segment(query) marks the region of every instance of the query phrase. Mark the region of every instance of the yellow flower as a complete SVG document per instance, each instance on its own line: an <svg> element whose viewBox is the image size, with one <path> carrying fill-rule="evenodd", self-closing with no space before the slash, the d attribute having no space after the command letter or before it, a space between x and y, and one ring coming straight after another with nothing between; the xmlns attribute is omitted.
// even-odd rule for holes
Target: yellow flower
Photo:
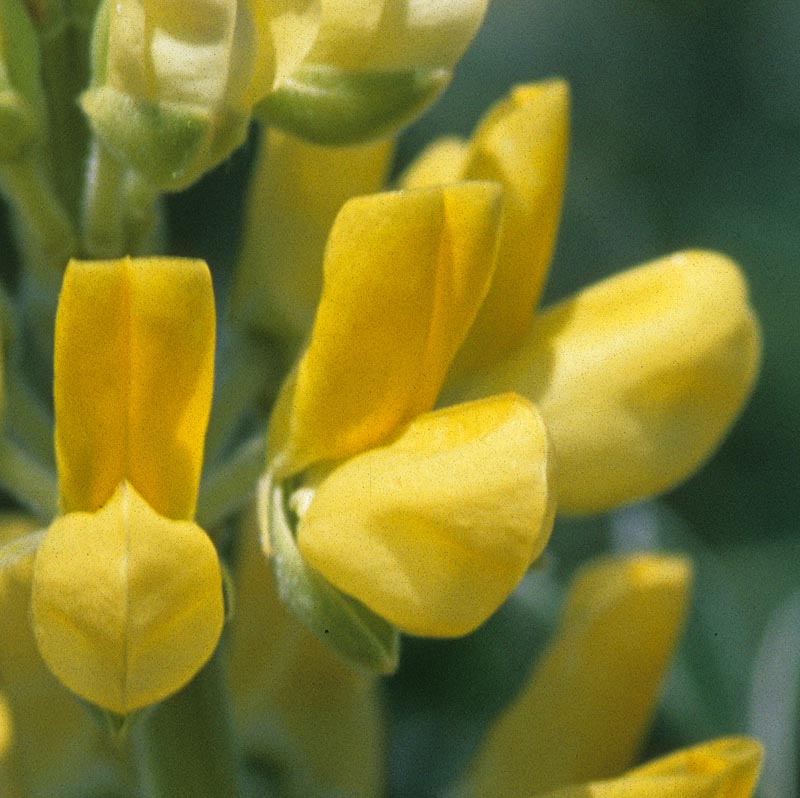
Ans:
<svg viewBox="0 0 800 798"><path fill-rule="evenodd" d="M0 605L3 611L0 626L0 685L0 794L14 798L46 798L61 793L84 794L85 782L103 783L114 795L119 791L122 775L114 765L114 755L88 714L58 682L41 660L29 620L34 549L22 550L0 570ZM34 534L35 526L31 520L15 516L2 516L0 520L0 543L5 547Z"/></svg>
<svg viewBox="0 0 800 798"><path fill-rule="evenodd" d="M232 297L232 317L237 325L259 330L290 343L295 356L312 325L322 286L321 259L328 233L341 206L351 197L380 191L386 180L393 148L391 140L350 147L328 147L311 144L276 129L265 129L248 192L247 211Z"/></svg>
<svg viewBox="0 0 800 798"><path fill-rule="evenodd" d="M193 522L212 387L215 320L210 276L204 262L169 259L122 260L106 262L71 262L66 271L56 320L55 375L56 450L62 515L51 524L37 552L33 576L32 612L37 644L48 666L66 686L98 706L124 714L166 697L186 683L211 655L222 629L223 607L220 567L212 542Z"/></svg>
<svg viewBox="0 0 800 798"><path fill-rule="evenodd" d="M431 0L377 0L368 4L356 0L323 0L319 33L306 59L307 63L322 64L351 72L392 71L425 68L452 68L464 52L479 28L488 6L487 0L453 0L445 4Z"/></svg>
<svg viewBox="0 0 800 798"><path fill-rule="evenodd" d="M486 115L470 141L446 140L433 145L408 171L401 184L412 187L478 179L497 180L505 189L504 222L495 279L456 363L445 396L460 401L502 390L514 390L538 404L552 437L557 463L559 509L569 512L598 512L666 490L687 477L709 456L738 414L750 392L758 368L760 349L758 325L749 306L746 284L737 266L717 253L693 251L673 255L611 278L538 315L533 316L551 255L563 187L563 165L566 152L567 92L563 82L552 81L517 88Z"/></svg>
<svg viewBox="0 0 800 798"><path fill-rule="evenodd" d="M552 798L611 798L618 795L633 798L750 798L757 775L762 750L755 741L735 738L718 740L681 751L628 771L633 764L655 704L658 688L679 634L686 608L690 568L682 558L639 554L629 558L603 561L586 566L571 588L559 629L533 670L525 688L489 731L486 741L476 755L458 795L502 798L525 795Z"/></svg>
<svg viewBox="0 0 800 798"><path fill-rule="evenodd" d="M279 580L283 569L276 539L279 514L292 519L301 556L336 588L406 632L434 637L466 634L485 620L511 591L547 542L554 509L549 482L550 452L545 427L533 405L509 393L438 410L433 408L450 364L475 317L492 277L500 207L499 187L489 183L465 183L459 186L374 195L351 200L342 209L329 236L325 258L323 293L308 348L284 387L272 418L268 448L268 479L262 491L262 531L276 549Z"/></svg>

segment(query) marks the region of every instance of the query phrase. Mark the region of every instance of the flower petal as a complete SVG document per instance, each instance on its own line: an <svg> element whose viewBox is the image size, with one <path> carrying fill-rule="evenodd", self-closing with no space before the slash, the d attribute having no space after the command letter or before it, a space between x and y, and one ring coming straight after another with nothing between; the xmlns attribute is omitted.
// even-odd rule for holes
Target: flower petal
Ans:
<svg viewBox="0 0 800 798"><path fill-rule="evenodd" d="M412 422L394 442L356 457L335 468L321 483L298 527L298 544L306 560L333 584L406 632L429 636L455 636L469 632L483 622L507 596L548 541L554 507L549 484L550 453L545 428L535 408L520 397L507 395L424 414Z"/></svg>
<svg viewBox="0 0 800 798"><path fill-rule="evenodd" d="M464 170L470 150L469 144L465 141L456 137L445 137L430 145L421 152L403 174L400 180L400 186L405 189L422 188L438 185L458 182L464 179Z"/></svg>
<svg viewBox="0 0 800 798"><path fill-rule="evenodd" d="M257 40L253 80L248 90L246 101L248 106L254 105L291 74L307 55L317 37L321 20L321 6L319 0L247 0L246 4L253 18Z"/></svg>
<svg viewBox="0 0 800 798"><path fill-rule="evenodd" d="M172 521L156 513L132 487L123 481L107 504L97 513L70 513L53 522L37 553L34 569L32 607L34 629L41 655L54 674L71 690L97 705L123 715L164 698L186 684L212 654L221 632L224 614L220 565L213 545L203 530L189 521Z"/></svg>
<svg viewBox="0 0 800 798"><path fill-rule="evenodd" d="M462 179L498 181L504 188L504 219L495 275L485 301L454 366L454 374L477 372L495 362L519 344L527 331L546 276L555 242L563 197L569 132L569 88L563 80L553 80L516 87L508 98L490 110L476 131Z"/></svg>
<svg viewBox="0 0 800 798"><path fill-rule="evenodd" d="M740 411L751 390L759 363L760 347L758 326L748 302L746 285L738 267L726 258L715 253L695 251L671 256L605 280L545 312L533 325L522 348L468 388L467 397L499 389L515 390L538 403L547 422L557 454L560 509L573 512L597 512L664 491L687 477L715 448Z"/></svg>
<svg viewBox="0 0 800 798"><path fill-rule="evenodd" d="M651 714L661 679L681 628L686 607L691 567L684 559L642 555L623 560L602 561L583 571L573 584L559 631L534 669L531 680L509 710L494 725L472 769L471 783L477 795L487 798L516 795L532 795L567 784L616 775L632 764Z"/></svg>
<svg viewBox="0 0 800 798"><path fill-rule="evenodd" d="M488 5L488 0L450 0L444 3L427 0L376 0L366 3L361 0L322 0L322 19L319 36L308 58L309 63L323 64L349 71L389 71L417 68L454 66L478 30Z"/></svg>
<svg viewBox="0 0 800 798"><path fill-rule="evenodd" d="M466 180L492 180L500 183L504 190L503 224L495 274L489 291L476 320L453 366L453 376L480 371L516 347L532 323L532 313L540 294L552 254L560 214L566 167L569 119L569 89L563 80L551 80L538 83L517 86L508 97L494 106L483 119L468 144L457 139L442 139L424 151L403 175L402 186L409 188Z"/></svg>
<svg viewBox="0 0 800 798"><path fill-rule="evenodd" d="M340 207L351 197L380 191L386 176L393 147L390 140L363 146L337 148L316 146L275 130L268 129L263 132L262 144L250 189L242 250L238 263L233 295L233 314L237 322L298 342L306 337L311 327L322 288L322 265L326 239Z"/></svg>
<svg viewBox="0 0 800 798"><path fill-rule="evenodd" d="M631 771L619 778L610 781L574 786L551 793L540 798L640 798L752 798L763 752L758 742L748 738L723 738L676 752L653 761Z"/></svg>
<svg viewBox="0 0 800 798"><path fill-rule="evenodd" d="M213 295L209 271L203 262L164 258L70 263L65 274L56 321L55 374L56 450L63 512L96 511L106 503L121 481L127 479L158 513L172 519L193 518L201 467L205 432L211 402L215 324Z"/></svg>
<svg viewBox="0 0 800 798"><path fill-rule="evenodd" d="M238 105L252 70L254 31L250 14L235 0L178 0L166 3L149 0L117 0L112 4L108 24L108 41L105 45L106 63L96 65L101 71L100 77L108 85L134 97L166 103L185 103L213 110L223 105Z"/></svg>
<svg viewBox="0 0 800 798"><path fill-rule="evenodd" d="M500 205L499 187L490 183L465 183L452 187L380 194L352 199L341 209L327 242L323 293L307 351L299 365L294 386L285 390L279 401L290 405L276 410L276 416L289 420L273 466L279 479L292 474L317 461L342 459L386 440L402 423L433 407L448 368L478 310L493 274Z"/></svg>

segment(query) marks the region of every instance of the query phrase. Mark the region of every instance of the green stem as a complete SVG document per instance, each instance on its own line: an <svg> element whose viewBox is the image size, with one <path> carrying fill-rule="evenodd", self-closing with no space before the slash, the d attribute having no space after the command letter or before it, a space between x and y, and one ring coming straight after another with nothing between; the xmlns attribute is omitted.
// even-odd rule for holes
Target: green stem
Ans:
<svg viewBox="0 0 800 798"><path fill-rule="evenodd" d="M153 253L164 249L164 232L163 205L160 191L148 181L133 170L129 170L126 175L123 200L126 217L126 232L129 251L131 255L141 255Z"/></svg>
<svg viewBox="0 0 800 798"><path fill-rule="evenodd" d="M89 258L115 258L126 254L125 235L123 220L123 185L125 170L119 162L97 139L93 139L86 174L83 210L83 249Z"/></svg>
<svg viewBox="0 0 800 798"><path fill-rule="evenodd" d="M132 729L143 798L238 798L242 793L223 665L223 655L219 649L208 664L180 692L158 705Z"/></svg>
<svg viewBox="0 0 800 798"><path fill-rule="evenodd" d="M47 466L53 468L55 464L53 436L54 423L52 415L44 404L34 392L14 364L8 364L5 375L4 396L6 425L14 438L20 441L33 456Z"/></svg>
<svg viewBox="0 0 800 798"><path fill-rule="evenodd" d="M24 505L41 520L48 523L58 515L58 492L55 474L34 459L6 436L0 434L0 483L7 489Z"/></svg>
<svg viewBox="0 0 800 798"><path fill-rule="evenodd" d="M24 235L29 239L25 248L29 266L35 270L37 280L44 285L59 285L62 272L69 258L76 253L76 238L72 224L63 205L59 199L40 159L33 154L0 166L0 182L19 216Z"/></svg>
<svg viewBox="0 0 800 798"><path fill-rule="evenodd" d="M268 346L263 342L251 336L233 333L219 360L222 372L217 382L205 447L205 462L212 463L231 440L247 414L261 405L265 414L268 403L274 399L274 388L279 382L278 364Z"/></svg>
<svg viewBox="0 0 800 798"><path fill-rule="evenodd" d="M90 29L87 21L64 19L53 23L52 29L41 32L42 77L46 94L50 127L50 164L59 196L73 218L77 219L83 187L83 173L89 134L88 126L78 103L78 95L88 86L89 76Z"/></svg>
<svg viewBox="0 0 800 798"><path fill-rule="evenodd" d="M258 479L265 470L265 432L262 430L243 444L226 460L214 468L201 485L197 511L198 523L206 530L214 529L232 515L243 510L253 497Z"/></svg>

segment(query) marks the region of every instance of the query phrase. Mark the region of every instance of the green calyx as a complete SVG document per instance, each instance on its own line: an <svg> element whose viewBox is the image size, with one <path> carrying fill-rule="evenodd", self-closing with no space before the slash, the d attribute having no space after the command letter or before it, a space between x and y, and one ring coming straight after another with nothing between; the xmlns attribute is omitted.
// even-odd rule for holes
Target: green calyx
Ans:
<svg viewBox="0 0 800 798"><path fill-rule="evenodd" d="M286 81L256 106L254 115L266 124L274 126L317 144L328 145L344 145L361 143L391 134L409 122L441 92L450 80L451 73L444 69L422 69L394 72L344 72L324 66L309 65L300 68Z"/></svg>
<svg viewBox="0 0 800 798"><path fill-rule="evenodd" d="M320 639L334 649L343 659L360 668L386 675L393 673L398 665L400 636L397 629L356 600L340 592L304 560L296 544L283 487L264 477L259 487L259 510L261 529L269 529L269 540L272 550L272 558L281 599Z"/></svg>
<svg viewBox="0 0 800 798"><path fill-rule="evenodd" d="M107 86L87 90L81 97L81 105L91 123L94 133L122 162L143 176L163 191L179 191L189 186L233 152L245 140L249 118L246 114L231 112L212 113L202 108L172 104L157 103L133 97Z"/></svg>

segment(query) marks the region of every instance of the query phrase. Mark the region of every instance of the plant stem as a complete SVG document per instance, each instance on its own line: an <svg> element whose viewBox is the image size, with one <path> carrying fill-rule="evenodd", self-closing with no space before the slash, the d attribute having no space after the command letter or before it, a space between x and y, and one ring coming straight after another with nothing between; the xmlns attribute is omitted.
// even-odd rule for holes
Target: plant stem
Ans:
<svg viewBox="0 0 800 798"><path fill-rule="evenodd" d="M54 420L48 409L27 383L16 364L7 364L4 384L6 424L12 436L20 442L26 450L47 467L53 469L55 465L54 452Z"/></svg>
<svg viewBox="0 0 800 798"><path fill-rule="evenodd" d="M243 510L254 495L257 480L266 467L265 458L265 432L261 430L243 444L228 458L214 468L206 479L202 481L196 516L199 524L206 530L212 530L236 512Z"/></svg>
<svg viewBox="0 0 800 798"><path fill-rule="evenodd" d="M51 29L41 31L41 73L46 94L50 127L49 166L52 171L57 192L72 218L77 218L83 187L82 180L89 133L88 125L78 103L78 95L87 87L89 80L90 24L88 20L66 19L54 21Z"/></svg>
<svg viewBox="0 0 800 798"><path fill-rule="evenodd" d="M162 197L158 189L133 170L127 170L123 192L123 203L126 219L127 248L130 254L139 256L155 253L164 248L165 238Z"/></svg>
<svg viewBox="0 0 800 798"><path fill-rule="evenodd" d="M20 219L23 235L28 239L26 249L26 262L36 273L37 280L44 285L59 286L62 272L68 260L77 250L77 243L72 224L40 160L34 154L2 165L0 169L0 181Z"/></svg>
<svg viewBox="0 0 800 798"><path fill-rule="evenodd" d="M132 731L143 798L238 798L242 793L225 680L223 657L219 649L207 665L178 693L155 707Z"/></svg>
<svg viewBox="0 0 800 798"><path fill-rule="evenodd" d="M115 258L125 254L125 235L123 221L123 190L124 170L122 166L97 139L92 139L86 177L83 206L83 248L87 256L94 258Z"/></svg>

